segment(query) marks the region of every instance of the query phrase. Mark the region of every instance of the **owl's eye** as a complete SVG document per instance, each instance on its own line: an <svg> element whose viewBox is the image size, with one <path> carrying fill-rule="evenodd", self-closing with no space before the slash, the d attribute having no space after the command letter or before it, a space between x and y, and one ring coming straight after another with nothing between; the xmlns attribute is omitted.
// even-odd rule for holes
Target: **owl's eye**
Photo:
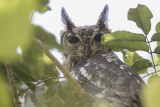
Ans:
<svg viewBox="0 0 160 107"><path fill-rule="evenodd" d="M79 38L74 36L72 36L68 37L69 44L70 43L75 43L79 42Z"/></svg>
<svg viewBox="0 0 160 107"><path fill-rule="evenodd" d="M101 41L101 38L103 34L97 34L96 36L95 34L94 40L97 41Z"/></svg>

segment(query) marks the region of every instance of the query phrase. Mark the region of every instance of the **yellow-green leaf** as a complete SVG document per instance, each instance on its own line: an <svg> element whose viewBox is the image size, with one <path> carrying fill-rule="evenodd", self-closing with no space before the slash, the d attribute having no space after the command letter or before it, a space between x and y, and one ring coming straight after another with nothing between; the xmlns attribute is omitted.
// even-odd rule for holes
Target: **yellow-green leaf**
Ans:
<svg viewBox="0 0 160 107"><path fill-rule="evenodd" d="M152 62L150 60L146 59L142 59L140 60L139 60L132 65L131 67L139 74L146 73L146 69L149 69L147 68L152 67Z"/></svg>
<svg viewBox="0 0 160 107"><path fill-rule="evenodd" d="M149 84L147 88L146 86L143 90L144 105L144 107L160 107L160 100L159 102L160 95L160 91L159 93L160 89L160 76L159 78L157 77L153 79L152 79Z"/></svg>
<svg viewBox="0 0 160 107"><path fill-rule="evenodd" d="M0 100L0 107L11 107L10 103L11 105L11 97L9 91L9 89L7 89L8 87L6 83L0 74L0 97L1 95Z"/></svg>
<svg viewBox="0 0 160 107"><path fill-rule="evenodd" d="M151 41L160 41L160 32L156 33L152 36Z"/></svg>
<svg viewBox="0 0 160 107"><path fill-rule="evenodd" d="M149 77L148 81L148 85L152 84L152 81L156 80L154 79L159 79L160 77L157 75L153 75Z"/></svg>
<svg viewBox="0 0 160 107"><path fill-rule="evenodd" d="M115 32L106 34L102 36L102 42L105 46L107 48L111 48L116 50L127 49L131 51L141 50L146 51L148 52L149 48L147 44L146 43L146 39L144 35L142 34L137 34L126 31L117 31Z"/></svg>
<svg viewBox="0 0 160 107"><path fill-rule="evenodd" d="M1 0L0 7L0 56L2 57L15 58L16 52L17 47L19 46L23 47L27 47L31 39L31 26L30 21L29 19L31 15L30 13L33 8L35 5L35 0Z"/></svg>
<svg viewBox="0 0 160 107"><path fill-rule="evenodd" d="M149 32L151 28L151 22L150 21L153 16L151 12L148 7L147 7L144 5L138 4L137 8L131 8L128 13L128 20L130 20L134 21L139 28L141 28L145 35L146 33L146 36Z"/></svg>
<svg viewBox="0 0 160 107"><path fill-rule="evenodd" d="M102 40L103 42L114 41L126 41L124 40L129 41L138 41L145 42L146 40L145 36L142 34L130 33L132 32L126 31L117 31L115 32L106 34L102 36Z"/></svg>
<svg viewBox="0 0 160 107"><path fill-rule="evenodd" d="M123 53L123 58L126 64L130 66L131 66L136 62L141 59L144 59L135 52L126 51L124 52Z"/></svg>

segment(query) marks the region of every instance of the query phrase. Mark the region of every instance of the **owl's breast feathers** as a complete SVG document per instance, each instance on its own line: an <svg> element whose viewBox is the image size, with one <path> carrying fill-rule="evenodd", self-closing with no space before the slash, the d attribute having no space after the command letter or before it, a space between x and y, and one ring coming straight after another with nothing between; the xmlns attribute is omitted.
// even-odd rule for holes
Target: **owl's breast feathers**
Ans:
<svg viewBox="0 0 160 107"><path fill-rule="evenodd" d="M125 64L121 61L119 59L115 54L116 53L110 52L112 53L106 53L93 56L87 59L85 59L77 63L73 68L71 72L71 74L80 84L83 89L87 92L91 94L96 97L96 98L105 100L112 107L141 107L140 102L140 95L141 87L144 82L138 74L132 70L132 68Z"/></svg>

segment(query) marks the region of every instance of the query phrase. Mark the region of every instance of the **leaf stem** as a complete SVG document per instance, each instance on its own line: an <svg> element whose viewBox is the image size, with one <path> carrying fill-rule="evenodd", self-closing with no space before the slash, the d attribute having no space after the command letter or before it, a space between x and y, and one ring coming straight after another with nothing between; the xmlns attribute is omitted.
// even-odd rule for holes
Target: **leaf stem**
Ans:
<svg viewBox="0 0 160 107"><path fill-rule="evenodd" d="M153 65L152 65L154 69L155 73L157 73L155 63L154 64L153 52L152 52L150 43L148 43L149 41L146 35L146 40L148 44L150 53L152 60Z"/></svg>
<svg viewBox="0 0 160 107"><path fill-rule="evenodd" d="M63 74L65 77L69 82L74 89L76 91L80 98L84 96L86 96L91 99L88 100L93 101L95 100L91 95L87 94L82 90L80 86L77 82L69 73L61 64L51 53L50 51L45 49L42 44L38 39L34 38L33 39L34 43L41 51L47 55L50 59L57 67Z"/></svg>
<svg viewBox="0 0 160 107"><path fill-rule="evenodd" d="M11 89L14 102L15 106L16 107L21 107L21 104L19 100L17 92L15 79L11 68L10 61L9 63L8 59L3 59L3 63L4 63L6 69L9 82L11 86Z"/></svg>

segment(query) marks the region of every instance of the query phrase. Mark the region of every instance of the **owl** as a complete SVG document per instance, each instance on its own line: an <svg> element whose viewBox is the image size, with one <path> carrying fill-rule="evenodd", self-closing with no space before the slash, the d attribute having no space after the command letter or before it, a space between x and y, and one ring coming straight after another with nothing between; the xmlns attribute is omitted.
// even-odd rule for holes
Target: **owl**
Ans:
<svg viewBox="0 0 160 107"><path fill-rule="evenodd" d="M83 90L88 93L95 97L97 99L101 99L107 102L107 104L111 107L142 107L141 102L141 97L140 95L142 84L144 84L143 80L141 78L131 67L127 65L119 59L115 53L111 48L107 49L104 46L101 41L102 34L106 34L111 32L107 25L108 7L108 5L106 5L100 15L96 24L95 25L79 26L75 26L75 25L71 20L66 12L64 8L63 7L61 11L62 21L65 25L65 29L61 34L61 41L63 48L64 61L63 62L64 66L76 80L80 85Z"/></svg>

